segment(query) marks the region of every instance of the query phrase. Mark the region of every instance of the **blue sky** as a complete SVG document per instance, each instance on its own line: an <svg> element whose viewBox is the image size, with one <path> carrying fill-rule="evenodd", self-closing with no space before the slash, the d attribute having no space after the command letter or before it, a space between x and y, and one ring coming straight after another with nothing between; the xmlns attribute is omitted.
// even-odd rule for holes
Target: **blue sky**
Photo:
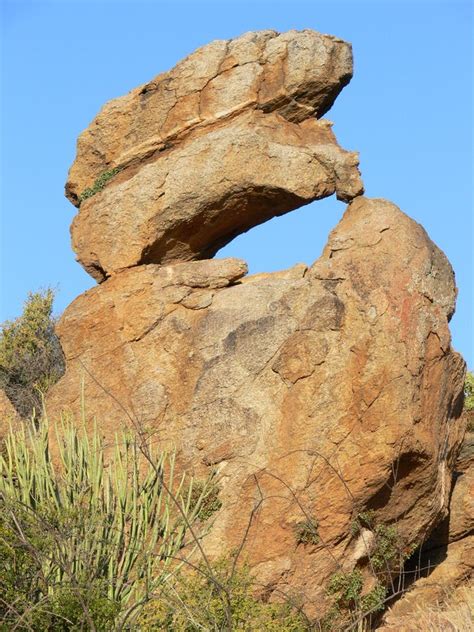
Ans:
<svg viewBox="0 0 474 632"><path fill-rule="evenodd" d="M472 53L472 5L470 1L443 0L376 0L371 1L267 0L174 1L106 0L2 0L1 101L1 258L0 321L18 315L28 291L50 286L58 287L56 307L59 313L80 293L95 283L75 261L69 239L69 225L76 211L62 194L67 171L74 157L76 138L106 101L124 93L174 65L181 58L212 39L227 39L249 30L309 28L341 37L353 43L356 75L327 115L343 148L359 151L367 196L389 198L425 227L432 239L445 251L454 267L459 288L458 308L452 322L454 345L474 368L473 340ZM300 261L311 263L319 256L329 232L344 212L344 205L332 198L308 206L250 231L227 246L220 254L242 257L249 262L251 272L278 270Z"/></svg>

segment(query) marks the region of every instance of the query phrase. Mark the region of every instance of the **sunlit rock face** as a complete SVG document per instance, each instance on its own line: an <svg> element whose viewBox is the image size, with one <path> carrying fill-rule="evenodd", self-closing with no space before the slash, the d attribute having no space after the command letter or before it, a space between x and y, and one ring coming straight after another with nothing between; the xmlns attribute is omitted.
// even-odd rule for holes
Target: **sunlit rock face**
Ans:
<svg viewBox="0 0 474 632"><path fill-rule="evenodd" d="M170 71L106 104L93 123L79 136L76 159L70 170L66 191L70 200L81 208L72 225L72 242L79 261L98 282L122 269L146 263L162 263L209 258L235 236L264 221L335 193L342 200L348 201L363 192L357 154L339 148L329 121L320 119L352 76L351 45L334 37L306 30L279 34L273 31L250 33L229 41L216 41L194 52Z"/></svg>
<svg viewBox="0 0 474 632"><path fill-rule="evenodd" d="M62 316L58 330L67 360L67 372L51 393L48 404L51 414L65 408L79 415L82 385L89 419L95 416L104 437L112 436L120 425L133 422L179 453L180 467L190 467L199 477L216 469L222 507L211 519L212 527L204 542L211 557L233 550L245 539L244 554L268 594L299 594L309 614L325 612L327 583L334 572L362 567L370 586L367 558L352 527L357 512L373 509L378 524L394 524L406 545L419 542L447 512L453 466L464 430L460 415L465 362L451 348L448 321L453 313L456 291L452 269L442 252L432 243L424 230L389 201L356 197L331 235L320 259L308 268L302 265L278 273L247 276L245 263L235 259L140 265L116 273L75 300ZM309 516L317 523L318 539L305 545L297 540L298 525Z"/></svg>
<svg viewBox="0 0 474 632"><path fill-rule="evenodd" d="M216 471L221 507L208 523L203 545L212 558L240 549L267 598L296 595L309 615L319 617L328 609L327 585L334 572L362 569L365 592L373 589L375 580L369 560L378 544L374 524L395 526L403 551L422 541L447 514L454 466L466 423L461 420L464 362L452 349L448 323L454 311L456 289L451 265L421 227L388 200L364 198L356 154L339 148L328 121L321 118L352 76L351 46L337 38L308 31L283 33L264 31L203 47L149 83L107 104L80 138L66 188L69 199L80 208L72 226L73 247L83 267L102 284L79 296L64 313L57 328L68 364L65 375L48 395L49 415L67 410L80 418L83 401L86 416L108 439L124 423L178 451L179 468L190 468L198 478ZM322 256L310 267L301 264L281 272L248 276L246 263L238 259L210 259L225 243L251 227L310 202L333 194L350 205L330 236ZM464 505L453 503L453 519L465 533ZM374 523L354 530L358 514L369 511ZM300 537L309 520L317 534Z"/></svg>

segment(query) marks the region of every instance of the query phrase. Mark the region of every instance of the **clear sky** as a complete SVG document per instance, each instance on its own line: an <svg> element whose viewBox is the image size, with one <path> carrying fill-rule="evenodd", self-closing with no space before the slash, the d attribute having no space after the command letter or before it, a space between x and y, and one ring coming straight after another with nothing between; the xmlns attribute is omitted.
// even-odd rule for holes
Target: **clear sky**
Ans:
<svg viewBox="0 0 474 632"><path fill-rule="evenodd" d="M472 4L470 0L375 0L371 1L271 0L148 0L0 0L2 13L1 210L1 252L0 321L18 315L28 291L51 286L58 288L56 307L59 313L79 294L95 283L75 261L69 240L69 225L76 211L62 193L67 171L74 157L76 138L107 100L119 96L170 67L198 47L214 39L227 39L247 31L272 28L280 31L309 28L341 37L353 43L356 75L326 117L335 122L334 130L342 147L359 151L367 196L389 198L425 227L432 239L445 251L454 268L459 288L458 308L452 322L454 344L473 368L473 245L472 76ZM341 216L345 205L331 198L308 206L249 231L220 252L248 260L251 272L282 269L300 261L311 263L319 256L329 232Z"/></svg>

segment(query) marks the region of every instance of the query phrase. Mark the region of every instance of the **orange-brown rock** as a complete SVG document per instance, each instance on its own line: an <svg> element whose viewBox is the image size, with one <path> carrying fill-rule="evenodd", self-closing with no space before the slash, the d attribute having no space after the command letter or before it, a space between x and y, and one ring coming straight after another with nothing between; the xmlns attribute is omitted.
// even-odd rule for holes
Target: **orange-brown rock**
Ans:
<svg viewBox="0 0 474 632"><path fill-rule="evenodd" d="M453 483L450 497L448 514L431 535L418 554L414 556L416 565L412 572L420 576L391 608L384 614L384 623L380 628L380 632L424 632L428 627L426 620L435 613L440 613L441 620L435 629L468 632L474 627L474 612L472 608L474 601L474 434L467 431L453 473ZM464 602L470 597L470 603L465 603L466 612L462 623L457 626L455 617L449 618L444 611L453 609L453 600L457 592L462 593ZM472 412L464 412L465 418L472 417ZM456 603L456 610L462 610L461 603Z"/></svg>
<svg viewBox="0 0 474 632"><path fill-rule="evenodd" d="M16 410L3 389L0 389L0 439L2 439L7 433L11 424L16 422L20 419Z"/></svg>
<svg viewBox="0 0 474 632"><path fill-rule="evenodd" d="M336 193L339 199L348 201L363 192L356 154L339 148L328 121L318 120L352 76L352 58L350 45L334 37L307 30L279 34L273 31L250 33L230 41L217 41L196 51L167 73L107 104L79 139L76 159L70 171L66 191L70 200L81 208L72 225L72 242L79 261L98 282L124 268L147 263L160 263L209 258L238 234L262 222L310 202ZM89 197L82 195L100 177L116 168L121 171Z"/></svg>
<svg viewBox="0 0 474 632"><path fill-rule="evenodd" d="M424 577L416 581L413 587L385 614L383 623L376 629L380 632L425 632L430 629L439 632L472 632L474 619L473 605L474 601L472 577L474 569L474 534L453 543L431 560L437 565L428 577ZM463 599L454 604L459 617L454 616L452 602L459 591Z"/></svg>
<svg viewBox="0 0 474 632"><path fill-rule="evenodd" d="M270 591L300 593L313 614L324 604L326 580L338 569L350 570L367 558L350 526L357 512L372 508L379 523L394 524L405 543L418 543L447 512L451 475L464 428L460 417L465 366L461 357L451 349L448 321L453 313L456 293L453 274L447 259L419 226L388 201L358 198L350 204L342 220L332 233L321 258L308 269L302 265L281 273L243 277L246 265L236 260L199 261L161 266L149 264L122 271L76 299L66 311L57 327L67 361L67 372L48 397L50 413L66 407L78 413L83 379L88 417L96 416L103 434L110 437L121 423L133 423L157 435L164 445L176 445L183 463L202 475L215 467L218 473L222 506L204 543L211 554L232 550L245 538L244 552L257 577ZM318 524L318 542L299 544L294 530L309 517Z"/></svg>

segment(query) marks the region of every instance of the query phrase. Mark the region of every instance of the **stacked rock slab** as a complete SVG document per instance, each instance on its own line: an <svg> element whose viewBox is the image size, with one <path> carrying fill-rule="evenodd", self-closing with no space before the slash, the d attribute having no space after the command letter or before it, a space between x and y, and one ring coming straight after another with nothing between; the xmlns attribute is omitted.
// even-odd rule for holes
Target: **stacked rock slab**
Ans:
<svg viewBox="0 0 474 632"><path fill-rule="evenodd" d="M395 524L401 540L408 545L419 542L446 515L453 466L463 434L461 414L465 362L451 347L448 323L454 310L456 290L450 263L419 226L390 202L364 198L354 156L338 148L326 122L313 118L325 112L351 75L350 46L335 38L306 31L283 34L264 32L206 46L151 83L107 105L80 139L67 190L74 201L105 169L124 167L102 190L82 203L73 228L73 239L82 264L104 282L75 299L57 326L67 363L66 374L49 395L50 414L66 409L79 415L83 387L88 418L96 417L104 436L112 436L121 424L136 424L178 450L180 463L200 477L216 470L222 505L204 542L209 554L217 556L236 549L245 538L244 555L268 595L298 594L312 616L324 612L327 582L334 572L367 567L367 548L352 528L357 513L373 509L378 524ZM335 192L351 202L318 261L278 273L247 276L243 260L205 260L233 234L311 200ZM309 544L298 541L298 526L310 518L317 525L318 539Z"/></svg>
<svg viewBox="0 0 474 632"><path fill-rule="evenodd" d="M281 34L266 30L227 41L217 41L196 51L169 72L107 104L88 129L79 137L77 157L70 171L66 191L70 200L81 207L72 227L73 248L85 269L99 282L118 270L140 264L209 258L234 237L253 226L304 204L334 194L346 202L362 192L357 155L339 148L328 121L318 120L352 76L351 46L337 38L308 31ZM81 192L94 187L95 180L120 169L103 190L81 202Z"/></svg>

